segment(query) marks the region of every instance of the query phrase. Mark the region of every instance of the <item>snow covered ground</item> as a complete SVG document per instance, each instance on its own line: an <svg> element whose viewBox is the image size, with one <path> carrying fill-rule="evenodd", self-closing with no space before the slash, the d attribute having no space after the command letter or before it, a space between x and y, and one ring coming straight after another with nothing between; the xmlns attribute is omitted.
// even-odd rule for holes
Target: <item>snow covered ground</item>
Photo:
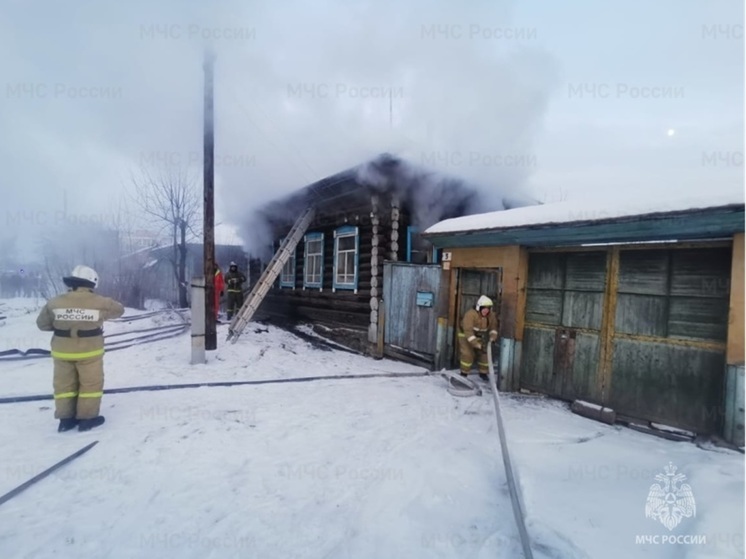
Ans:
<svg viewBox="0 0 746 559"><path fill-rule="evenodd" d="M435 376L349 379L105 395L102 408L107 424L88 433L57 433L50 401L0 405L0 496L93 440L100 442L89 452L0 507L0 557L5 558L330 558L518 558L522 557L505 478L491 397L455 398L446 392L444 379ZM536 558L744 558L744 456L737 452L668 441L619 427L608 426L571 414L564 404L541 398L503 394L501 399L513 460L519 475L528 516L527 525ZM317 348L285 331L252 323L235 345L225 345L225 324L218 327L219 350L208 353L208 364L190 366L190 335L110 352L106 357L106 388L160 384L292 378L324 375L419 372L416 366ZM669 463L685 474L696 504L696 513L670 530L644 514L650 488ZM17 299L0 303L0 349L48 348L49 335L36 331L34 322L40 301ZM0 362L0 396L44 394L51 390L51 361L42 359ZM180 320L171 314L108 325L107 334Z"/></svg>

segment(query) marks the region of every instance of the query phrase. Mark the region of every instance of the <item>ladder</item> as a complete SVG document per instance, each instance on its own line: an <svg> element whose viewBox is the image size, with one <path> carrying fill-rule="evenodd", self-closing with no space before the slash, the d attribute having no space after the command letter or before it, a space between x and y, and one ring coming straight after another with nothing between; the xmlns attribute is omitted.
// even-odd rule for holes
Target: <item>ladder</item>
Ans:
<svg viewBox="0 0 746 559"><path fill-rule="evenodd" d="M235 343L255 313L274 282L280 274L289 257L293 254L298 244L315 216L315 210L313 206L305 211L297 220L257 282L239 311L233 319L229 327L229 332L226 340Z"/></svg>

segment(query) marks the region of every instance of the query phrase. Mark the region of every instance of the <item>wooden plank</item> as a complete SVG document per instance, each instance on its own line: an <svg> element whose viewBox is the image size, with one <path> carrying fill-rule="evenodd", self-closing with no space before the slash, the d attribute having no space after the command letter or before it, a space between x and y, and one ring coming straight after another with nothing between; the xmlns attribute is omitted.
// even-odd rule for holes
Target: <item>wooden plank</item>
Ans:
<svg viewBox="0 0 746 559"><path fill-rule="evenodd" d="M608 405L620 413L702 433L715 433L719 430L725 361L722 351L708 351L697 348L636 341L616 338L613 368L614 387Z"/></svg>
<svg viewBox="0 0 746 559"><path fill-rule="evenodd" d="M601 395L598 391L597 373L600 354L601 337L599 333L576 331L573 368L572 367L571 386L563 391L563 395L569 399L579 399L591 402L600 402Z"/></svg>
<svg viewBox="0 0 746 559"><path fill-rule="evenodd" d="M565 288L569 290L578 291L589 291L602 293L605 289L606 273L606 251L602 252L574 253L566 254L566 273Z"/></svg>
<svg viewBox="0 0 746 559"><path fill-rule="evenodd" d="M529 289L550 289L557 290L562 289L563 281L563 272L562 263L563 255L558 253L540 254L531 253L529 257L527 285Z"/></svg>
<svg viewBox="0 0 746 559"><path fill-rule="evenodd" d="M666 297L650 295L643 295L619 293L617 301L617 312L615 318L615 330L619 333L634 334L665 337L667 330L667 310Z"/></svg>
<svg viewBox="0 0 746 559"><path fill-rule="evenodd" d="M744 365L744 314L745 302L744 297L746 290L744 278L744 233L740 233L734 236L732 250L732 259L730 281L729 313L727 347L727 363L731 365Z"/></svg>
<svg viewBox="0 0 746 559"><path fill-rule="evenodd" d="M604 299L603 313L597 381L597 391L602 405L607 405L611 392L614 345L615 324L618 290L620 251L618 247L614 247L607 252L606 278L606 287Z"/></svg>
<svg viewBox="0 0 746 559"><path fill-rule="evenodd" d="M520 387L541 392L553 396L560 396L555 387L552 358L554 354L555 332L554 328L549 329L526 326L524 330L524 337L522 355L522 360L520 368Z"/></svg>
<svg viewBox="0 0 746 559"><path fill-rule="evenodd" d="M563 314L561 322L562 326L573 327L588 328L600 330L602 321L604 296L603 292L597 293L593 293L567 290L564 294L564 301L562 306Z"/></svg>
<svg viewBox="0 0 746 559"><path fill-rule="evenodd" d="M625 250L620 252L619 289L620 294L658 295L663 296L667 295L668 261L668 250L641 250L637 251Z"/></svg>
<svg viewBox="0 0 746 559"><path fill-rule="evenodd" d="M520 250L518 267L516 281L516 290L517 294L516 305L515 338L519 342L523 340L523 332L526 320L527 302L527 288L529 255L527 250L524 248Z"/></svg>
<svg viewBox="0 0 746 559"><path fill-rule="evenodd" d="M695 299L684 297L670 297L670 312L668 322L668 336L689 339L723 341L727 340L729 300L725 299Z"/></svg>
<svg viewBox="0 0 746 559"><path fill-rule="evenodd" d="M559 290L538 290L528 289L525 314L526 321L536 323L551 325L560 325L561 321L563 291Z"/></svg>

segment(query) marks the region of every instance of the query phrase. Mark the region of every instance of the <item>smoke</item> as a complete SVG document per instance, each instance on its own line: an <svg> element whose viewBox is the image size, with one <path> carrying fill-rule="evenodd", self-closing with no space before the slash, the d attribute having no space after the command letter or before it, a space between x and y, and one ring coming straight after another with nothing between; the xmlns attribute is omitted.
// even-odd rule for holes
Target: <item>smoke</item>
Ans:
<svg viewBox="0 0 746 559"><path fill-rule="evenodd" d="M540 133L544 114L559 77L554 59L534 46L530 29L525 29L511 20L511 2L477 1L457 6L451 2L415 0L404 4L386 0L379 2L322 2L310 14L305 3L291 3L293 13L304 14L283 22L281 35L288 43L277 43L250 58L250 79L243 80L245 96L240 102L247 111L236 111L229 142L259 149L255 166L248 170L225 169L221 179L230 196L220 207L239 228L247 250L256 251L267 242L267 232L256 218L256 209L291 192L358 164L360 182L372 184L382 181L409 197L418 209L416 219L423 228L454 212L479 213L527 203L524 184L539 168L533 145ZM380 153L390 153L401 162L395 169L383 170L374 162ZM516 40L489 38L487 30L519 36ZM233 103L237 97L218 99L218 111Z"/></svg>
<svg viewBox="0 0 746 559"><path fill-rule="evenodd" d="M471 214L506 209L539 203L532 198L501 188L485 189L479 185L423 166L416 165L389 154L384 154L330 178L331 186L324 184L302 189L294 194L277 199L254 211L243 232L246 238L251 238L252 256L269 259L273 251L269 246L275 239L273 235L276 226L287 228L311 205L320 201L324 205L320 210L335 211L335 202L343 195L357 207L367 209L369 205L369 190L396 197L400 207L411 214L411 223L422 231L441 220ZM331 198L324 198L325 189L342 182L343 186L331 192Z"/></svg>
<svg viewBox="0 0 746 559"><path fill-rule="evenodd" d="M465 181L479 192L469 211L498 207L506 195L520 194L525 183L538 169L534 148L550 98L559 85L555 58L537 47L542 32L514 19L514 0L471 0L467 4L443 0L355 0L287 0L281 3L235 0L201 3L165 0L156 3L139 0L130 3L82 2L73 15L65 5L50 5L43 20L30 3L11 3L0 25L0 43L9 54L6 78L11 92L0 114L3 128L25 131L0 141L7 184L15 185L4 205L27 232L53 220L60 208L58 191L70 188L70 203L81 216L101 214L130 174L143 164L164 164L202 169L203 53L208 46L215 54L215 222L236 225L248 252L265 243L266 233L255 220L257 209L306 185L389 152L412 165ZM448 181L416 195L424 203L423 224L440 212L427 192L434 192L445 205L451 192ZM411 172L403 171L403 180L411 180Z"/></svg>

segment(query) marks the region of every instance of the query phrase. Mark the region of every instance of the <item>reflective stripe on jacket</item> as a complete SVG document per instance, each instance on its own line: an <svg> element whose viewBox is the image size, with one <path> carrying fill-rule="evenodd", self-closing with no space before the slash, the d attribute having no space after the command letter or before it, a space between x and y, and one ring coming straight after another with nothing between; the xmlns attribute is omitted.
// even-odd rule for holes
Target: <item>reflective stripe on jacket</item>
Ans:
<svg viewBox="0 0 746 559"><path fill-rule="evenodd" d="M104 354L103 332L93 336L78 337L78 332L102 329L104 321L120 317L124 314L124 307L115 300L96 294L89 288L79 288L50 299L37 316L37 327L44 332L57 330L66 333L63 335L53 335L51 343L52 358L74 361L88 359Z"/></svg>
<svg viewBox="0 0 746 559"><path fill-rule="evenodd" d="M486 332L498 334L498 327L496 314L491 310L487 317L483 317L476 309L470 309L464 315L461 325L461 331L466 337L466 341L474 347L481 342L481 336Z"/></svg>

